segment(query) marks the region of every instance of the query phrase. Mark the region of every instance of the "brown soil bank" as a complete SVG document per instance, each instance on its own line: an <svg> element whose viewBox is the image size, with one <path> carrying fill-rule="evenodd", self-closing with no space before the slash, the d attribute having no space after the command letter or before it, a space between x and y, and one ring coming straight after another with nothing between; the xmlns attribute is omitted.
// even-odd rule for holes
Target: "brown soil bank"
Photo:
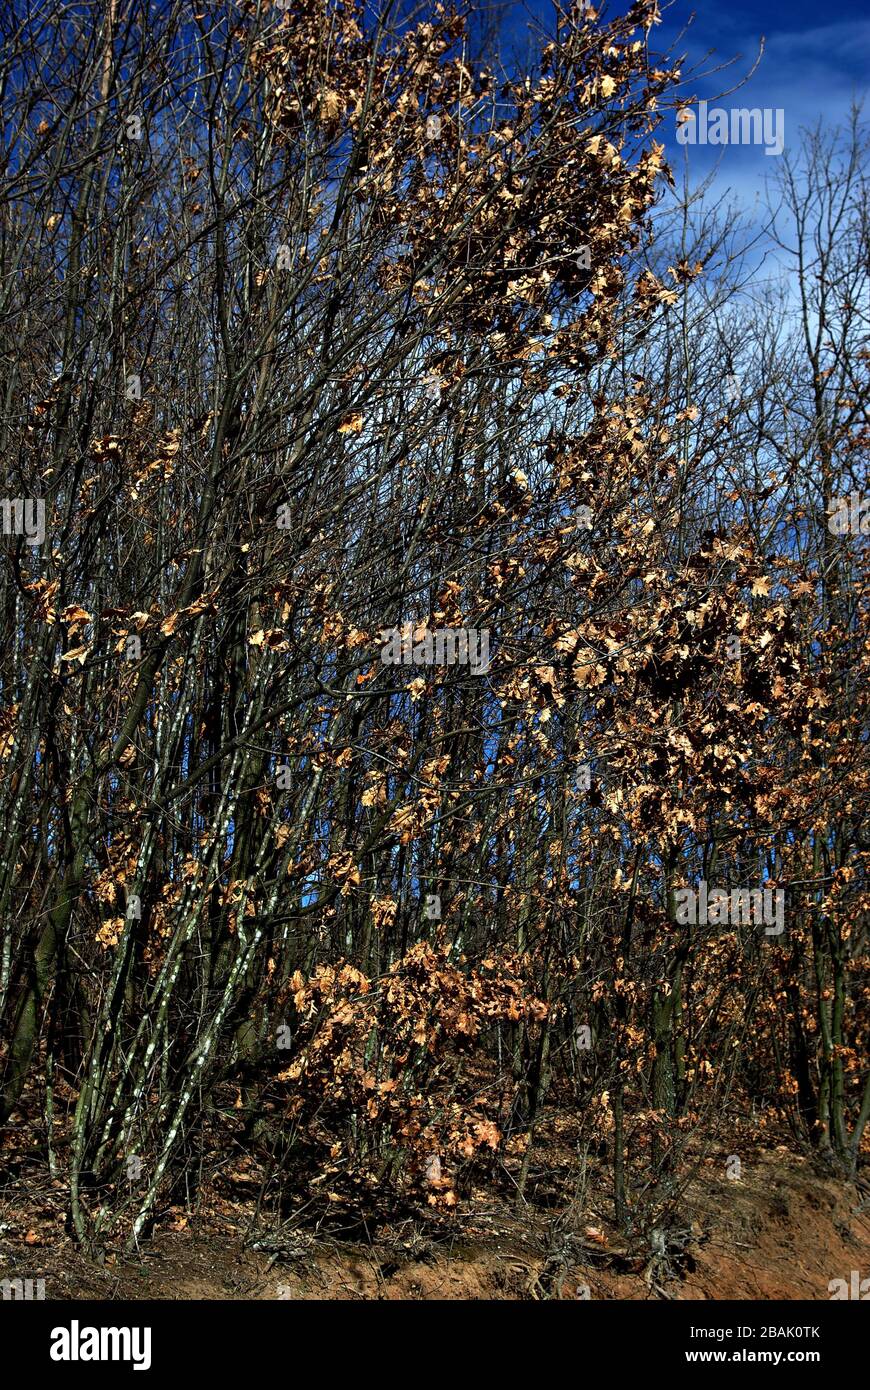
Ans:
<svg viewBox="0 0 870 1390"><path fill-rule="evenodd" d="M419 1299L670 1299L829 1300L832 1280L870 1277L870 1197L866 1188L819 1176L809 1161L775 1150L757 1154L738 1182L721 1178L721 1165L698 1176L685 1195L685 1226L660 1238L657 1251L632 1249L595 1216L595 1204L545 1219L530 1210L519 1214L493 1207L460 1215L452 1224L426 1233L408 1222L381 1233L371 1244L350 1243L293 1229L256 1226L244 1204L220 1203L194 1217L175 1210L134 1259L110 1253L102 1265L87 1261L67 1237L55 1190L37 1207L10 1193L0 1204L0 1278L43 1278L48 1299Z"/></svg>

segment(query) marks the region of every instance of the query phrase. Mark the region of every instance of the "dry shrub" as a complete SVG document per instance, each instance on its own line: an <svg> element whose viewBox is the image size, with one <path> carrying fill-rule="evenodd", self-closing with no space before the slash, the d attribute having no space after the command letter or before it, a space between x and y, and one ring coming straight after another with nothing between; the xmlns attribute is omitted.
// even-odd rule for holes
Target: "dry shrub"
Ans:
<svg viewBox="0 0 870 1390"><path fill-rule="evenodd" d="M286 1108L298 1137L320 1161L318 1174L308 1186L326 1191L334 1202L378 1188L380 1204L392 1197L425 1196L430 1207L449 1209L455 1205L457 1168L493 1157L502 1140L499 1118L507 1111L514 1087L509 1076L494 1077L482 1062L482 1042L500 1024L536 1026L546 1016L546 1006L527 989L520 959L487 959L472 967L463 957L451 964L449 948L420 943L375 982L347 963L320 966L308 981L297 972L290 983L298 1019L294 1059L278 1078L285 1088Z"/></svg>

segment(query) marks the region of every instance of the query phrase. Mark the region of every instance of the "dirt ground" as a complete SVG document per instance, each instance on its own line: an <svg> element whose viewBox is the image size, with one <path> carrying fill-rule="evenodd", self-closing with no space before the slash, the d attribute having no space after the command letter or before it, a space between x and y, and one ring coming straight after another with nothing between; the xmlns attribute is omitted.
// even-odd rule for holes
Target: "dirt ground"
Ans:
<svg viewBox="0 0 870 1390"><path fill-rule="evenodd" d="M57 1190L28 1203L19 1191L0 1196L0 1278L44 1278L46 1299L371 1300L679 1299L828 1300L830 1280L870 1274L870 1192L821 1175L809 1161L775 1148L757 1153L737 1181L723 1177L721 1163L700 1171L685 1194L678 1254L669 1247L664 1263L632 1249L597 1216L594 1205L557 1214L480 1204L430 1232L409 1221L382 1232L368 1244L318 1236L292 1226L256 1226L251 1203L223 1203L192 1216L174 1208L135 1258L109 1253L102 1264L86 1259L68 1236Z"/></svg>

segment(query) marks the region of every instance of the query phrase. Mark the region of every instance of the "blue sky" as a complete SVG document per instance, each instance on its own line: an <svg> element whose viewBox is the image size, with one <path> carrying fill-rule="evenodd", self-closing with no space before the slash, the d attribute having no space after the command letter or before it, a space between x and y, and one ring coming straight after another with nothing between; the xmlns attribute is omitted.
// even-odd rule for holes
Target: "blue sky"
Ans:
<svg viewBox="0 0 870 1390"><path fill-rule="evenodd" d="M801 126L814 126L820 117L832 124L846 121L851 103L866 93L870 68L870 7L865 0L839 0L823 6L806 0L738 0L723 4L717 0L677 0L663 11L663 23L652 31L651 41L662 50L676 44L676 52L688 55L684 70L696 69L700 74L687 84L686 92L708 100L713 106L782 108L785 149L794 148ZM677 175L688 149L690 179L695 182L717 165L716 191L730 193L750 208L777 159L755 145L730 145L724 148L676 145L674 117L669 114L659 133ZM552 26L552 7L547 0L528 0L508 5L503 33L508 45L522 45L524 34L537 17ZM739 90L717 100L752 69L763 37L766 45L758 69ZM623 12L629 0L609 0L603 14ZM864 114L870 120L870 103Z"/></svg>

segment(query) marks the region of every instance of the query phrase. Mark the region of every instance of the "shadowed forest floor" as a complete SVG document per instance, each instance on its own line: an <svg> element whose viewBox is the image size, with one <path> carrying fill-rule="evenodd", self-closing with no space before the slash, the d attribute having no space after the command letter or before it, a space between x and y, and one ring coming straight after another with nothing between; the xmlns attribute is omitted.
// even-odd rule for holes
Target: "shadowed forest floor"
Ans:
<svg viewBox="0 0 870 1390"><path fill-rule="evenodd" d="M456 1215L427 1225L410 1220L381 1228L369 1243L295 1228L257 1225L256 1203L242 1192L237 1178L215 1186L196 1214L170 1209L137 1259L109 1252L101 1265L84 1258L66 1233L61 1185L38 1194L8 1188L0 1209L0 1269L4 1278L45 1278L47 1299L316 1300L561 1299L669 1299L828 1300L830 1281L870 1268L870 1194L865 1187L822 1177L811 1160L774 1148L753 1153L739 1181L722 1178L720 1162L703 1164L686 1192L682 1210L682 1253L652 1267L648 1252L619 1236L599 1215L593 1189L583 1205L551 1215L529 1206L522 1214L481 1194Z"/></svg>

